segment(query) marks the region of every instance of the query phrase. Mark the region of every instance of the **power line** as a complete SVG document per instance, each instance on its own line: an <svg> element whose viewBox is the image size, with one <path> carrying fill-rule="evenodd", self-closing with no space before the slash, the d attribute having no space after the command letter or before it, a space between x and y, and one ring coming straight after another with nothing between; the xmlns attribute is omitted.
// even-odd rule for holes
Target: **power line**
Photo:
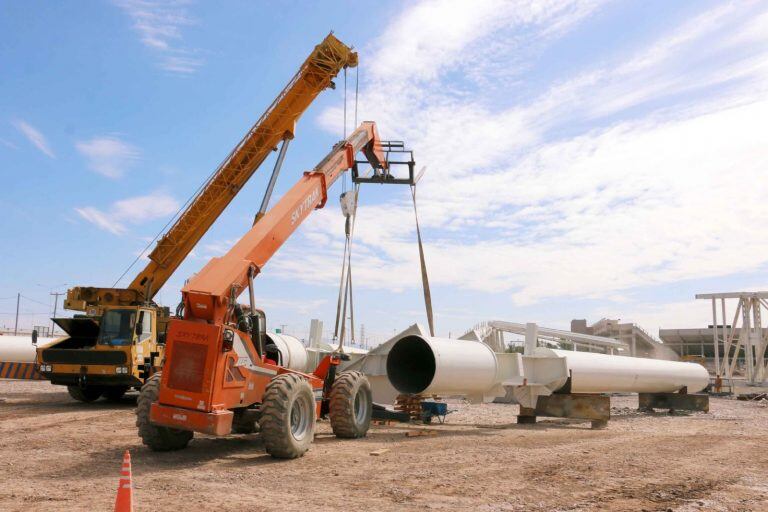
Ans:
<svg viewBox="0 0 768 512"><path fill-rule="evenodd" d="M20 311L19 316L47 316L51 314L48 312L21 312ZM0 315L14 316L17 313L13 312L0 312Z"/></svg>
<svg viewBox="0 0 768 512"><path fill-rule="evenodd" d="M21 295L21 297L25 299L36 303L42 305L49 307L50 307L50 303L44 303L40 301L33 299L24 295Z"/></svg>

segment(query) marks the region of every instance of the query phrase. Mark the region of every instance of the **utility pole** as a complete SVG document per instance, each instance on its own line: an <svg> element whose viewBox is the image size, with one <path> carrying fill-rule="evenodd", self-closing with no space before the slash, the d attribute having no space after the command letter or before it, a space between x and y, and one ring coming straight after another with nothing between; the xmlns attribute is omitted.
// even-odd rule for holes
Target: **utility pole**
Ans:
<svg viewBox="0 0 768 512"><path fill-rule="evenodd" d="M15 319L14 336L16 336L18 332L18 319L19 315L20 297L21 296L19 291L19 293L17 293L17 299L16 312Z"/></svg>
<svg viewBox="0 0 768 512"><path fill-rule="evenodd" d="M58 298L60 295L64 295L64 292L53 292L49 294L55 296L55 302L54 307L53 318L55 318L57 313L57 310ZM55 329L55 323L52 318L51 330L50 335L53 336Z"/></svg>

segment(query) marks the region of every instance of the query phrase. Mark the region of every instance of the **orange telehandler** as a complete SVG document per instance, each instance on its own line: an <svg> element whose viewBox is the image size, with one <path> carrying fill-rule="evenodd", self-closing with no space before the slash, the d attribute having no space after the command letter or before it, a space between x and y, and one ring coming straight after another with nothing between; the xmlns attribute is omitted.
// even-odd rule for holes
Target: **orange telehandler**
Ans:
<svg viewBox="0 0 768 512"><path fill-rule="evenodd" d="M169 309L154 303L153 298L227 206L272 151L282 143L260 214L266 209L270 194L289 142L293 137L297 121L322 90L334 86L332 81L341 69L357 66L357 54L330 33L311 53L288 84L212 175L148 256L149 262L126 288L75 287L67 291L65 309L85 312L70 318L53 319L68 335L37 349L36 364L40 373L54 384L67 386L71 396L79 401L92 402L103 396L109 399L119 399L128 389L141 387L152 374L159 369L164 356L166 328L171 317Z"/></svg>
<svg viewBox="0 0 768 512"><path fill-rule="evenodd" d="M402 148L402 142L380 142L375 123L365 121L347 138L336 145L314 170L308 172L222 257L213 259L182 289L183 319L171 319L168 330L165 362L162 373L154 374L141 390L137 411L137 427L144 444L157 451L185 448L196 432L223 436L232 432L253 432L259 426L267 453L279 458L295 458L304 454L313 440L316 418L328 414L333 431L338 437L351 438L366 436L372 411L371 388L366 377L358 372L335 372L343 354L335 353L325 357L311 374L288 369L269 353L265 340L265 315L254 302L254 279L268 261L314 209L324 207L330 186L349 168L358 176L355 155L361 151L373 170L373 177L360 180L384 183L391 181L389 155L391 148ZM250 305L237 304L237 297L248 288ZM408 168L413 179L412 153Z"/></svg>

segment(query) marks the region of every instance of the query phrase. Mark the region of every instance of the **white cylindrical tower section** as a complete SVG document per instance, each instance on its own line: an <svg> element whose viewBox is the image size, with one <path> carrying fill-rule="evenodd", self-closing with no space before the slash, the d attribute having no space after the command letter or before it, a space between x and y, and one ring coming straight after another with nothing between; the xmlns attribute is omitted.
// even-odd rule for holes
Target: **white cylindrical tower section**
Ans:
<svg viewBox="0 0 768 512"><path fill-rule="evenodd" d="M289 335L267 332L268 341L267 345L273 344L281 354L281 362L283 366L292 370L304 372L307 371L307 366L308 358L307 351L301 341L294 337Z"/></svg>
<svg viewBox="0 0 768 512"><path fill-rule="evenodd" d="M35 361L36 351L36 346L32 344L31 336L6 336L4 335L0 337L0 362L16 362L31 363ZM38 338L38 344L43 345L55 339L53 338Z"/></svg>
<svg viewBox="0 0 768 512"><path fill-rule="evenodd" d="M704 389L709 383L709 373L702 365L692 363L582 352L559 350L540 347L535 350L535 356L546 357L565 357L571 376L571 393L603 393L624 392L647 393L677 392L686 386L688 393L695 393Z"/></svg>
<svg viewBox="0 0 768 512"><path fill-rule="evenodd" d="M443 395L483 393L493 388L497 383L497 359L490 347L481 342L428 337L417 335L408 335L396 342L389 351L386 364L388 378L395 389L402 393L418 394L422 393Z"/></svg>

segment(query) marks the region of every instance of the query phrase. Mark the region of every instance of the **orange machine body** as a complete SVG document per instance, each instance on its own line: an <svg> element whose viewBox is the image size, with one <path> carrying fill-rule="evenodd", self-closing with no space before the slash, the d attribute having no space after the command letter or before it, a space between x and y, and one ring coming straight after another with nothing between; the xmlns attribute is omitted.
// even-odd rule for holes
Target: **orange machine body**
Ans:
<svg viewBox="0 0 768 512"><path fill-rule="evenodd" d="M150 417L153 422L161 425L217 435L226 435L231 431L233 416L232 409L259 403L267 385L274 376L289 370L265 361L261 358L247 333L219 325L183 320L173 320L168 333L167 361L173 361L172 365L166 364L161 383L161 389L158 403L153 404ZM318 416L322 397L324 375L305 375L315 392ZM223 350L223 329L229 329L234 336L232 350Z"/></svg>
<svg viewBox="0 0 768 512"><path fill-rule="evenodd" d="M236 328L233 310L237 296L249 286L250 276L257 274L311 212L325 204L328 189L342 173L355 165L355 155L362 150L371 165L380 169L387 165L374 122L364 122L346 139L336 145L314 170L305 173L293 187L222 257L213 259L183 287L184 319L171 319L167 336L166 356L158 400L152 407L150 418L155 424L217 435L230 433L235 409L250 407L261 402L266 387L275 375L288 372L302 374L313 387L319 416L326 374L331 366L338 363L338 358L328 356L311 375L298 372L270 363L258 350L258 344L249 333Z"/></svg>

